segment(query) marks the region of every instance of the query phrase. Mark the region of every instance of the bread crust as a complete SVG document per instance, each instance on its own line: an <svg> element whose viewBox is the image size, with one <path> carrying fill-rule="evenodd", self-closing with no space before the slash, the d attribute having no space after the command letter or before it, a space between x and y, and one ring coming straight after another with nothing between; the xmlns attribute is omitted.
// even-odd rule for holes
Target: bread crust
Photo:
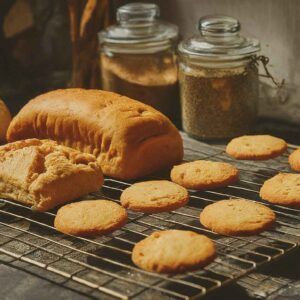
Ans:
<svg viewBox="0 0 300 300"><path fill-rule="evenodd" d="M58 145L55 141L48 140L28 139L5 145L0 148L0 197L15 200L31 206L34 210L45 211L65 202L72 200L88 193L94 192L99 190L103 183L103 175L99 164L93 155L82 153L74 149Z"/></svg>
<svg viewBox="0 0 300 300"><path fill-rule="evenodd" d="M6 137L6 133L7 129L8 128L11 121L11 116L9 110L3 101L0 98L0 142L3 141L5 141Z"/></svg>
<svg viewBox="0 0 300 300"><path fill-rule="evenodd" d="M182 160L183 154L183 145L181 137L175 126L162 114L151 107L139 102L115 93L98 90L72 89L61 89L40 95L29 102L12 121L7 133L7 138L9 142L29 138L49 138L55 140L60 144L74 148L84 152L94 154L100 162L104 174L121 179L132 179L144 176L163 168L170 167Z"/></svg>

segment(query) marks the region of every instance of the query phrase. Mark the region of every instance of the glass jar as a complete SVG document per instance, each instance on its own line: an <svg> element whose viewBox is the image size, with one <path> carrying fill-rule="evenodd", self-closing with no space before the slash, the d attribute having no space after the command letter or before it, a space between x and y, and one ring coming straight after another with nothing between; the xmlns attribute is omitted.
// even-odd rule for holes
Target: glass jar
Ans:
<svg viewBox="0 0 300 300"><path fill-rule="evenodd" d="M199 19L199 33L192 37L180 43L178 47L179 57L179 76L183 129L190 135L202 139L225 139L245 134L250 132L256 120L258 101L258 74L254 58L256 53L260 50L260 43L255 39L240 36L240 23L236 19L226 16L206 16Z"/></svg>
<svg viewBox="0 0 300 300"><path fill-rule="evenodd" d="M159 8L157 5L148 3L131 3L120 7L117 11L117 25L111 26L99 33L101 78L102 82L102 89L109 91L113 91L148 104L159 110L166 115L178 125L180 116L179 109L178 73L175 55L175 47L178 36L178 30L177 26L158 20L159 14Z"/></svg>

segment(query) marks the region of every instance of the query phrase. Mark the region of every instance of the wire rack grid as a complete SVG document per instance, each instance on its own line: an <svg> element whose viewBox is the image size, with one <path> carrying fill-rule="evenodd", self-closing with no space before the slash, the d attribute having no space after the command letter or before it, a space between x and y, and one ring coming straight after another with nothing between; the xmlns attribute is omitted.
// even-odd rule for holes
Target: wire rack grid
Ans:
<svg viewBox="0 0 300 300"><path fill-rule="evenodd" d="M56 210L43 213L36 213L24 205L4 199L0 199L0 253L43 269L47 273L51 272L59 275L67 282L76 282L85 288L84 293L95 298L96 291L107 298L126 299L197 299L255 270L260 266L276 259L299 247L300 241L300 213L299 209L264 203L275 211L277 218L275 227L258 235L233 237L217 234L201 226L198 215L205 206L221 199L236 198L244 198L260 202L259 189L263 182L280 171L290 172L287 160L288 153L297 147L290 145L287 153L277 158L263 162L237 161L231 159L224 153L224 146L213 146L192 140L183 134L186 160L203 159L230 162L240 169L240 179L236 184L223 188L201 191L190 190L190 201L186 206L171 212L147 215L143 213L128 211L129 221L127 225L111 234L89 238L70 236L57 232L53 226ZM215 241L217 252L217 258L207 266L196 271L175 275L166 275L147 272L135 267L131 260L131 251L135 243L157 230L176 229L191 230L206 235ZM132 183L106 177L104 185L99 192L89 195L88 199L109 199L118 203L121 192ZM168 178L168 174L159 174L145 179Z"/></svg>

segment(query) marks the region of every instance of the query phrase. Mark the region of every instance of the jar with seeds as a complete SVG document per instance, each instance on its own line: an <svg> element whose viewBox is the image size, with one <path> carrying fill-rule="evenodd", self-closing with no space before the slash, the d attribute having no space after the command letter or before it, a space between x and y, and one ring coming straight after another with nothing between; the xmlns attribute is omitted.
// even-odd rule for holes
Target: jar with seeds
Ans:
<svg viewBox="0 0 300 300"><path fill-rule="evenodd" d="M261 48L258 40L240 35L240 23L236 19L226 16L207 16L199 19L199 33L180 43L178 47L179 59L179 77L182 115L183 129L190 135L200 139L211 140L229 138L251 132L256 119L258 102L258 73L255 61L255 55Z"/></svg>

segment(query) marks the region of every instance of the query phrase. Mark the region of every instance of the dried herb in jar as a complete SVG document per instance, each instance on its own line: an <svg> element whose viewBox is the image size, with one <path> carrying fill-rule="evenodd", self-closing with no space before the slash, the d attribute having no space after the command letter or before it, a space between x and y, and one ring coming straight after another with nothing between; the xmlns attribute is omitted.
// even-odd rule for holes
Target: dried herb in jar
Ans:
<svg viewBox="0 0 300 300"><path fill-rule="evenodd" d="M257 70L250 68L245 68L241 67L234 69L203 69L191 72L180 72L181 95L181 103L183 123L184 130L191 135L205 139L219 139L231 137L244 134L249 132L254 124L257 112L258 86L258 79Z"/></svg>
<svg viewBox="0 0 300 300"><path fill-rule="evenodd" d="M249 133L254 125L257 113L258 97L258 75L256 62L252 59L260 50L260 45L258 40L240 35L240 23L231 16L203 16L199 21L199 33L179 44L179 72L183 128L187 133L201 139L223 139Z"/></svg>

